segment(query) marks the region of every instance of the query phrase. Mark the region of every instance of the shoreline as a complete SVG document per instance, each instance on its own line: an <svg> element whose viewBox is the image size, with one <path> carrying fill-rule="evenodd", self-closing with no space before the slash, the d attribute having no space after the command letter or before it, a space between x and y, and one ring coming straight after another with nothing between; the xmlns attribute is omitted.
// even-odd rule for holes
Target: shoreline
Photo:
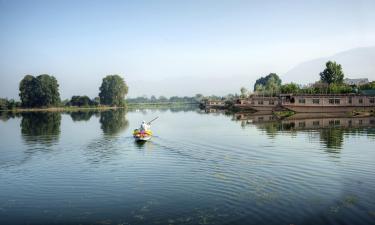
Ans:
<svg viewBox="0 0 375 225"><path fill-rule="evenodd" d="M148 108L152 108L173 107L182 107L186 106L197 105L198 107L198 104L194 103L130 103L132 104L127 104L124 106L99 106L95 107L91 106L85 107L75 107L77 106L71 107L57 107L35 108L16 108L12 109L0 110L0 112L11 112L15 113L26 112L58 112L89 111L87 110L99 111L122 109L127 109Z"/></svg>

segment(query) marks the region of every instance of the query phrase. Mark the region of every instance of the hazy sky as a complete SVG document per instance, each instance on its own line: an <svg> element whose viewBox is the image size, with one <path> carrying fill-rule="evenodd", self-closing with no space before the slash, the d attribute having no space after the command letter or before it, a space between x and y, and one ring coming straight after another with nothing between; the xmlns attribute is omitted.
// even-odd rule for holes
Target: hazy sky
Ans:
<svg viewBox="0 0 375 225"><path fill-rule="evenodd" d="M331 1L251 1L219 0L181 1L103 1L74 1L0 0L0 96L12 98L18 97L18 83L25 74L37 75L45 73L53 75L58 79L62 98L86 94L92 97L97 96L102 77L108 74L118 74L124 77L129 87L129 96L149 95L192 95L197 93L222 95L237 92L242 85L250 89L257 78L272 72L282 75L301 62L315 58L324 57L352 48L375 45L375 0ZM297 82L303 82L305 78L301 77Z"/></svg>

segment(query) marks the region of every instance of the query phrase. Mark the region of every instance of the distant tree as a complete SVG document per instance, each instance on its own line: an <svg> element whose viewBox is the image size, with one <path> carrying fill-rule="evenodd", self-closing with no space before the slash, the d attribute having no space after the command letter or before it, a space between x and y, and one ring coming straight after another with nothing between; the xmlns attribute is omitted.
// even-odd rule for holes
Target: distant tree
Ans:
<svg viewBox="0 0 375 225"><path fill-rule="evenodd" d="M0 110L7 110L8 108L8 100L3 98L0 98Z"/></svg>
<svg viewBox="0 0 375 225"><path fill-rule="evenodd" d="M57 106L60 102L59 86L57 80L52 76L45 74L34 77L30 75L26 75L21 81L19 87L19 91L20 91L19 95L21 99L22 106L29 107L53 106Z"/></svg>
<svg viewBox="0 0 375 225"><path fill-rule="evenodd" d="M109 105L120 106L124 105L125 103L124 99L126 94L128 93L128 87L125 82L123 78L118 75L109 75L104 78L103 79L100 89L99 98L100 96L100 103L105 105Z"/></svg>
<svg viewBox="0 0 375 225"><path fill-rule="evenodd" d="M366 84L360 86L359 88L362 90L369 90L373 89L374 91L375 87L375 81L371 81L373 82L370 82Z"/></svg>
<svg viewBox="0 0 375 225"><path fill-rule="evenodd" d="M257 91L257 86L258 86L259 89L260 86L257 85L260 85L261 85L265 87L267 86L267 82L271 79L271 81L268 86L271 88L274 88L276 86L280 86L282 82L278 75L275 73L270 73L270 74L264 77L257 79L254 85L254 91Z"/></svg>
<svg viewBox="0 0 375 225"><path fill-rule="evenodd" d="M287 94L292 93L298 93L300 88L299 87L297 84L293 83L291 83L287 84L281 85L280 89L281 93Z"/></svg>
<svg viewBox="0 0 375 225"><path fill-rule="evenodd" d="M197 102L201 102L203 100L204 96L201 94L196 94L195 97L194 97Z"/></svg>
<svg viewBox="0 0 375 225"><path fill-rule="evenodd" d="M265 86L261 84L257 84L255 87L254 91L258 92L262 92L265 91Z"/></svg>
<svg viewBox="0 0 375 225"><path fill-rule="evenodd" d="M275 76L270 76L266 83L265 88L266 90L272 94L279 92L281 84L281 81L275 73Z"/></svg>
<svg viewBox="0 0 375 225"><path fill-rule="evenodd" d="M324 71L320 73L320 80L323 82L330 84L332 83L339 84L343 83L344 75L343 70L342 72L342 67L341 65L336 63L336 62L329 61L326 63L326 67Z"/></svg>
<svg viewBox="0 0 375 225"><path fill-rule="evenodd" d="M344 84L339 84L333 83L329 85L329 92L332 93L342 94L347 93L351 93L353 92L353 88L351 86Z"/></svg>
<svg viewBox="0 0 375 225"><path fill-rule="evenodd" d="M241 97L244 98L247 96L248 92L248 91L245 87L241 87L240 91L241 93Z"/></svg>
<svg viewBox="0 0 375 225"><path fill-rule="evenodd" d="M157 100L157 99L153 94L150 99L151 102L155 103Z"/></svg>
<svg viewBox="0 0 375 225"><path fill-rule="evenodd" d="M89 106L94 105L94 102L87 96L72 96L72 97L69 103L72 106L79 106L77 107L85 106Z"/></svg>
<svg viewBox="0 0 375 225"><path fill-rule="evenodd" d="M158 99L159 102L166 102L169 100L164 96L160 96Z"/></svg>

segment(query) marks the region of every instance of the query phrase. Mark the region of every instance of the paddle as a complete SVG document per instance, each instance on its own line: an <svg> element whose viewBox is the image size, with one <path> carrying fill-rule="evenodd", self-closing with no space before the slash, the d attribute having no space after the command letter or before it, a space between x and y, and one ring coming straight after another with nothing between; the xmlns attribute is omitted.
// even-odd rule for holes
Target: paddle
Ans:
<svg viewBox="0 0 375 225"><path fill-rule="evenodd" d="M159 118L160 117L157 117L148 122L148 124L152 124L150 123L152 122Z"/></svg>

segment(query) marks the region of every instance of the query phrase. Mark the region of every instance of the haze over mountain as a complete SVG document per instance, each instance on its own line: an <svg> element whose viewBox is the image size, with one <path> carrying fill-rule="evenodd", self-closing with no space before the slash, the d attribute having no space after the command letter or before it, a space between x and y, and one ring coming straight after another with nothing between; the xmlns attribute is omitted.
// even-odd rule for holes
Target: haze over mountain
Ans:
<svg viewBox="0 0 375 225"><path fill-rule="evenodd" d="M341 64L346 78L369 78L369 80L375 80L375 46L371 47L366 47L356 48L341 52L328 57L320 58L315 59L301 63L282 75L283 82L296 82L301 84L305 84L312 83L320 79L319 73L324 70L326 62L330 60Z"/></svg>

